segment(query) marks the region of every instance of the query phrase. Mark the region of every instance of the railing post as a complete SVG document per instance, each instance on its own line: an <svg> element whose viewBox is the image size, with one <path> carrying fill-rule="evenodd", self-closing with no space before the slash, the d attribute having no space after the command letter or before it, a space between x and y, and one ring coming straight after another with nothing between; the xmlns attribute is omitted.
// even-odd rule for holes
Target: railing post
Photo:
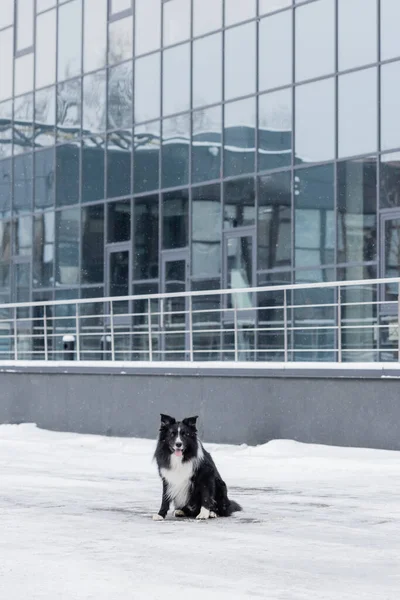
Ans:
<svg viewBox="0 0 400 600"><path fill-rule="evenodd" d="M148 299L148 308L147 312L148 328L148 339L149 357L149 361L152 362L153 361L152 342L152 332L151 311L151 301L149 297Z"/></svg>
<svg viewBox="0 0 400 600"><path fill-rule="evenodd" d="M13 318L13 327L14 331L13 331L14 351L14 360L18 360L18 356L17 339L17 309L18 308L14 307Z"/></svg>
<svg viewBox="0 0 400 600"><path fill-rule="evenodd" d="M79 307L78 303L75 304L76 310L75 320L76 336L76 355L77 361L80 361L80 332L79 311Z"/></svg>
<svg viewBox="0 0 400 600"><path fill-rule="evenodd" d="M235 305L234 307L234 342L235 362L239 361L238 360L238 328L237 309Z"/></svg>
<svg viewBox="0 0 400 600"><path fill-rule="evenodd" d="M44 349L45 361L48 361L48 349L47 328L47 305L44 305L43 310L43 325L44 345Z"/></svg>
<svg viewBox="0 0 400 600"><path fill-rule="evenodd" d="M286 363L288 360L288 345L287 316L287 289L284 289L284 304L283 308L284 314L283 313L284 325L284 362Z"/></svg>
<svg viewBox="0 0 400 600"><path fill-rule="evenodd" d="M193 325L192 304L192 296L189 296L189 357L191 362L193 362Z"/></svg>
<svg viewBox="0 0 400 600"><path fill-rule="evenodd" d="M398 321L397 325L398 341L398 361L400 361L400 282L398 282L398 296L397 315Z"/></svg>
<svg viewBox="0 0 400 600"><path fill-rule="evenodd" d="M110 300L110 324L111 344L111 360L115 362L115 347L114 328L114 319L113 302L114 301Z"/></svg>
<svg viewBox="0 0 400 600"><path fill-rule="evenodd" d="M341 287L342 286L338 285L338 293L337 316L338 323L337 328L337 338L338 358L338 362L341 363L342 361L342 334L341 317L342 319L341 310Z"/></svg>

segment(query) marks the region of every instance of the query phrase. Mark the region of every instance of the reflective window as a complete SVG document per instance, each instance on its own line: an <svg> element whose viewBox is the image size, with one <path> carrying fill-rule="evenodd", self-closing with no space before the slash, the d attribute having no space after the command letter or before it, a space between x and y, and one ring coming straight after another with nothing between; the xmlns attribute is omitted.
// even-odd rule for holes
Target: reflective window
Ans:
<svg viewBox="0 0 400 600"><path fill-rule="evenodd" d="M186 184L188 182L189 168L190 127L190 115L186 114L164 120L162 126L162 187L173 187Z"/></svg>
<svg viewBox="0 0 400 600"><path fill-rule="evenodd" d="M81 124L81 111L82 107L81 92L82 79L76 79L60 84L57 89L57 134L58 140L69 140L71 136L76 137L80 136Z"/></svg>
<svg viewBox="0 0 400 600"><path fill-rule="evenodd" d="M151 279L157 278L159 271L159 250L158 246L159 240L159 197L157 193L153 195L134 199L134 279L138 280Z"/></svg>
<svg viewBox="0 0 400 600"><path fill-rule="evenodd" d="M224 228L229 229L244 226L253 225L255 221L255 187L254 178L243 178L245 179L234 180L225 182L223 186L224 190Z"/></svg>
<svg viewBox="0 0 400 600"><path fill-rule="evenodd" d="M291 6L292 4L292 0L259 0L259 13L260 15Z"/></svg>
<svg viewBox="0 0 400 600"><path fill-rule="evenodd" d="M107 198L126 196L130 194L131 190L131 147L117 134L108 135L107 152Z"/></svg>
<svg viewBox="0 0 400 600"><path fill-rule="evenodd" d="M13 24L14 18L14 0L2 0L0 15L0 28L6 27Z"/></svg>
<svg viewBox="0 0 400 600"><path fill-rule="evenodd" d="M104 138L96 136L96 140L91 137L83 139L82 148L82 202L84 203L102 199L105 197L104 186L105 160L105 155L104 146L105 148Z"/></svg>
<svg viewBox="0 0 400 600"><path fill-rule="evenodd" d="M333 78L295 87L295 153L297 162L315 162L333 159L335 155L335 82Z"/></svg>
<svg viewBox="0 0 400 600"><path fill-rule="evenodd" d="M110 5L110 14L113 15L117 14L126 10L130 10L132 7L132 0L111 0Z"/></svg>
<svg viewBox="0 0 400 600"><path fill-rule="evenodd" d="M81 224L82 252L81 283L91 284L103 282L104 276L104 205L93 205L82 208L82 226Z"/></svg>
<svg viewBox="0 0 400 600"><path fill-rule="evenodd" d="M156 53L139 59L135 60L135 100L134 104L135 112L135 122L145 121L160 118L160 53Z"/></svg>
<svg viewBox="0 0 400 600"><path fill-rule="evenodd" d="M54 285L54 255L55 233L55 215L52 211L35 214L34 219L33 263L33 287L48 287Z"/></svg>
<svg viewBox="0 0 400 600"><path fill-rule="evenodd" d="M73 285L79 283L79 224L81 212L79 208L71 208L56 213L56 284Z"/></svg>
<svg viewBox="0 0 400 600"><path fill-rule="evenodd" d="M11 256L11 223L9 222L0 221L0 260L4 262L9 260Z"/></svg>
<svg viewBox="0 0 400 600"><path fill-rule="evenodd" d="M193 35L196 36L222 28L222 0L193 0Z"/></svg>
<svg viewBox="0 0 400 600"><path fill-rule="evenodd" d="M36 0L36 9L37 13L41 12L50 8L52 8L57 4L57 0Z"/></svg>
<svg viewBox="0 0 400 600"><path fill-rule="evenodd" d="M109 39L108 58L109 64L114 64L130 58L132 57L133 49L133 17L130 16L125 18L114 21L109 24Z"/></svg>
<svg viewBox="0 0 400 600"><path fill-rule="evenodd" d="M156 122L143 125L135 126L134 139L134 145L135 151L133 164L134 172L134 183L135 193L139 193L154 190L159 188L159 171L160 149L160 124L158 120Z"/></svg>
<svg viewBox="0 0 400 600"><path fill-rule="evenodd" d="M218 33L198 40L193 42L193 107L216 103L221 101L222 93L222 36Z"/></svg>
<svg viewBox="0 0 400 600"><path fill-rule="evenodd" d="M255 117L256 105L255 98L250 98L230 103L225 105L224 153L224 171L225 175L238 175L253 172L255 169Z"/></svg>
<svg viewBox="0 0 400 600"><path fill-rule="evenodd" d="M291 236L291 172L282 172L260 177L259 182L258 223L258 269L267 270L291 266L291 253L292 249Z"/></svg>
<svg viewBox="0 0 400 600"><path fill-rule="evenodd" d="M221 247L222 225L221 196L221 188L220 184L215 184L193 188L192 193L192 276L206 278L220 275L221 271Z"/></svg>
<svg viewBox="0 0 400 600"><path fill-rule="evenodd" d="M398 24L400 21L400 3L396 0L381 0L380 9L381 31L380 41L381 43L381 60L384 60L396 57L400 57L400 37L398 31Z"/></svg>
<svg viewBox="0 0 400 600"><path fill-rule="evenodd" d="M285 89L259 96L258 153L258 169L263 170L272 169L281 167L290 166L291 162L292 146L292 89Z"/></svg>
<svg viewBox="0 0 400 600"><path fill-rule="evenodd" d="M57 71L58 80L63 80L79 74L81 70L82 21L82 9L81 0L75 0L59 7L58 20L58 73ZM70 34L73 30L73 35Z"/></svg>
<svg viewBox="0 0 400 600"><path fill-rule="evenodd" d="M55 88L51 87L35 92L35 121L38 126L43 125L43 128L39 127L36 127L35 143L41 146L47 146L55 143L55 130L56 108L56 97Z"/></svg>
<svg viewBox="0 0 400 600"><path fill-rule="evenodd" d="M13 29L9 29L0 31L0 100L2 100L11 97L13 89Z"/></svg>
<svg viewBox="0 0 400 600"><path fill-rule="evenodd" d="M256 78L255 69L256 65L255 54L256 39L255 35L256 31L254 22L227 30L225 34L225 98L229 99L250 94L255 92L255 82Z"/></svg>
<svg viewBox="0 0 400 600"><path fill-rule="evenodd" d="M22 155L14 157L14 179L13 183L14 193L14 210L18 212L21 211L30 211L32 208L33 186L33 158L31 153L27 153Z"/></svg>
<svg viewBox="0 0 400 600"><path fill-rule="evenodd" d="M345 75L339 76L339 157L348 156L365 153L371 153L377 150L377 70L373 68Z"/></svg>
<svg viewBox="0 0 400 600"><path fill-rule="evenodd" d="M187 39L190 37L191 17L191 4L190 0L171 0L163 3L163 45L165 46L174 44Z"/></svg>
<svg viewBox="0 0 400 600"><path fill-rule="evenodd" d="M36 208L43 208L55 205L54 204L55 198L55 153L53 148L38 152L35 152L34 161L34 173L35 177L34 186L34 202Z"/></svg>
<svg viewBox="0 0 400 600"><path fill-rule="evenodd" d="M244 21L248 19L254 18L256 14L256 0L247 0L244 2L241 0L225 0L225 25L227 26Z"/></svg>
<svg viewBox="0 0 400 600"><path fill-rule="evenodd" d="M113 202L108 204L107 225L107 242L112 243L128 241L131 239L131 204L130 200L122 200L124 201Z"/></svg>
<svg viewBox="0 0 400 600"><path fill-rule="evenodd" d="M15 95L24 94L33 90L34 63L34 59L33 52L19 57L15 59L15 70L14 91Z"/></svg>
<svg viewBox="0 0 400 600"><path fill-rule="evenodd" d="M82 121L83 129L88 133L100 132L105 130L106 126L106 73L103 69L83 78L83 100Z"/></svg>
<svg viewBox="0 0 400 600"><path fill-rule="evenodd" d="M14 126L21 135L14 136L14 154L29 151L32 149L33 128L33 94L27 94L27 95L16 98L14 102Z"/></svg>
<svg viewBox="0 0 400 600"><path fill-rule="evenodd" d="M377 60L377 0L339 0L338 7L338 49L339 69L343 70L374 62Z"/></svg>
<svg viewBox="0 0 400 600"><path fill-rule="evenodd" d="M17 256L31 256L32 252L32 216L28 215L21 215L14 219L13 233L14 241L14 254Z"/></svg>
<svg viewBox="0 0 400 600"><path fill-rule="evenodd" d="M181 190L173 192L164 193L162 197L162 231L163 229L162 243L163 249L171 249L185 247L188 243L188 190Z"/></svg>
<svg viewBox="0 0 400 600"><path fill-rule="evenodd" d="M59 206L74 204L79 201L79 160L80 154L79 149L76 145L68 144L56 147L56 204Z"/></svg>
<svg viewBox="0 0 400 600"><path fill-rule="evenodd" d="M108 74L109 78L108 87L108 129L129 129L132 125L133 80L132 65L130 61L109 69Z"/></svg>
<svg viewBox="0 0 400 600"><path fill-rule="evenodd" d="M137 56L160 48L161 44L161 0L136 0L135 5L135 52Z"/></svg>
<svg viewBox="0 0 400 600"><path fill-rule="evenodd" d="M12 171L12 164L11 159L0 160L0 215L3 216L9 214L11 205L11 193Z"/></svg>
<svg viewBox="0 0 400 600"><path fill-rule="evenodd" d="M286 11L260 20L259 25L259 90L268 89L289 84L292 82L292 11Z"/></svg>
<svg viewBox="0 0 400 600"><path fill-rule="evenodd" d="M107 0L85 0L84 11L84 70L85 72L101 68L105 65L106 59L107 37Z"/></svg>
<svg viewBox="0 0 400 600"><path fill-rule="evenodd" d="M310 79L316 77L335 71L335 7L334 0L320 0L297 8L295 12L296 18L295 30L296 36L295 58L296 64L296 80Z"/></svg>
<svg viewBox="0 0 400 600"><path fill-rule="evenodd" d="M34 0L16 0L16 52L33 47L34 41Z"/></svg>
<svg viewBox="0 0 400 600"><path fill-rule="evenodd" d="M377 186L376 159L363 159L351 160L338 163L337 170L337 200L338 212L337 216L338 240L338 254L337 259L339 263L348 262L366 262L376 260L376 196Z"/></svg>
<svg viewBox="0 0 400 600"><path fill-rule="evenodd" d="M192 182L200 182L220 178L221 174L221 155L222 133L222 110L221 106L194 111L192 115L192 125L193 129L192 138Z"/></svg>
<svg viewBox="0 0 400 600"><path fill-rule="evenodd" d="M381 155L380 174L380 208L396 208L400 207L400 152Z"/></svg>
<svg viewBox="0 0 400 600"><path fill-rule="evenodd" d="M35 74L35 85L37 89L54 83L56 75L56 11L52 10L37 17L36 26L36 51Z"/></svg>
<svg viewBox="0 0 400 600"><path fill-rule="evenodd" d="M381 148L382 150L400 147L400 116L396 99L398 98L398 89L400 78L400 61L381 66L381 97L380 101L381 113Z"/></svg>
<svg viewBox="0 0 400 600"><path fill-rule="evenodd" d="M190 48L189 44L184 44L164 51L163 62L163 115L181 112L190 109Z"/></svg>
<svg viewBox="0 0 400 600"><path fill-rule="evenodd" d="M294 201L295 205L295 267L306 267L334 263L335 239L334 186L334 170L332 164L320 166L295 171L295 179L294 183L295 191Z"/></svg>

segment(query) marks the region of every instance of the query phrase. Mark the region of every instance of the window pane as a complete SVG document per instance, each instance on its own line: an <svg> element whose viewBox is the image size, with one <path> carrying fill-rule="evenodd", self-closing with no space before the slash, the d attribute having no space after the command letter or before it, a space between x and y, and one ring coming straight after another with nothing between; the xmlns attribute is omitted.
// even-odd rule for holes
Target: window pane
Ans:
<svg viewBox="0 0 400 600"><path fill-rule="evenodd" d="M222 0L193 0L193 35L196 36L222 28Z"/></svg>
<svg viewBox="0 0 400 600"><path fill-rule="evenodd" d="M36 47L35 82L36 89L54 83L56 75L56 11L52 10L37 17Z"/></svg>
<svg viewBox="0 0 400 600"><path fill-rule="evenodd" d="M48 9L48 8L52 8L57 4L57 0L36 0L36 9L37 13L41 12Z"/></svg>
<svg viewBox="0 0 400 600"><path fill-rule="evenodd" d="M113 134L108 137L107 148L107 198L127 196L131 193L131 147L117 134Z"/></svg>
<svg viewBox="0 0 400 600"><path fill-rule="evenodd" d="M228 26L255 17L256 13L256 0L246 0L244 3L243 0L225 0L225 25Z"/></svg>
<svg viewBox="0 0 400 600"><path fill-rule="evenodd" d="M315 162L333 159L335 155L335 81L334 78L299 86L295 90L295 116L295 153L297 162Z"/></svg>
<svg viewBox="0 0 400 600"><path fill-rule="evenodd" d="M334 174L333 165L324 165L295 171L295 179L294 183L295 189L295 267L306 267L334 263L335 237L334 192Z"/></svg>
<svg viewBox="0 0 400 600"><path fill-rule="evenodd" d="M380 16L381 22L381 59L384 60L396 57L400 57L400 38L398 30L398 24L400 21L400 3L396 0L381 0L381 12Z"/></svg>
<svg viewBox="0 0 400 600"><path fill-rule="evenodd" d="M56 202L57 206L69 205L79 202L79 155L80 157L79 147L71 144L69 145L63 145L56 147Z"/></svg>
<svg viewBox="0 0 400 600"><path fill-rule="evenodd" d="M125 200L116 202L108 204L108 229L107 242L111 243L127 241L131 240L131 204L130 200Z"/></svg>
<svg viewBox="0 0 400 600"><path fill-rule="evenodd" d="M161 44L161 0L136 0L135 5L135 22L136 26L135 35L135 51L136 55L143 54L160 48Z"/></svg>
<svg viewBox="0 0 400 600"><path fill-rule="evenodd" d="M11 201L11 193L12 171L12 164L11 159L0 160L0 216L6 216L10 213Z"/></svg>
<svg viewBox="0 0 400 600"><path fill-rule="evenodd" d="M225 34L225 98L228 99L253 93L255 92L255 68L256 64L255 55L256 38L255 33L256 31L254 22L242 26L227 30Z"/></svg>
<svg viewBox="0 0 400 600"><path fill-rule="evenodd" d="M190 37L191 15L191 2L188 0L171 0L163 3L163 45L165 46L174 44L187 39Z"/></svg>
<svg viewBox="0 0 400 600"><path fill-rule="evenodd" d="M286 11L260 20L259 27L259 90L268 89L289 84L292 82L292 11Z"/></svg>
<svg viewBox="0 0 400 600"><path fill-rule="evenodd" d="M84 203L102 199L105 197L104 186L105 162L105 147L104 138L97 136L94 141L93 138L84 138L82 146L82 196L81 201Z"/></svg>
<svg viewBox="0 0 400 600"><path fill-rule="evenodd" d="M109 64L114 64L130 58L132 57L133 49L133 18L131 16L114 21L109 24L109 41L108 56Z"/></svg>
<svg viewBox="0 0 400 600"><path fill-rule="evenodd" d="M13 84L13 29L8 29L0 32L0 100L2 100L11 97Z"/></svg>
<svg viewBox="0 0 400 600"><path fill-rule="evenodd" d="M292 0L259 0L259 13L260 15L287 7L292 5Z"/></svg>
<svg viewBox="0 0 400 600"><path fill-rule="evenodd" d="M377 150L377 69L372 68L339 77L339 156L349 156L364 153L371 153Z"/></svg>
<svg viewBox="0 0 400 600"><path fill-rule="evenodd" d="M105 130L106 126L106 116L105 112L106 102L106 72L103 70L83 77L83 111L82 124L86 134L101 132Z"/></svg>
<svg viewBox="0 0 400 600"><path fill-rule="evenodd" d="M55 224L55 216L54 212L47 212L34 215L34 234L33 257L33 287L47 287L54 285L54 275L53 271L54 265Z"/></svg>
<svg viewBox="0 0 400 600"><path fill-rule="evenodd" d="M35 175L34 190L34 200L36 208L43 208L53 206L55 201L55 154L54 147L46 150L38 152L35 152L34 161L34 171Z"/></svg>
<svg viewBox="0 0 400 600"><path fill-rule="evenodd" d="M159 238L159 197L157 193L153 195L134 199L134 225L135 229L134 240L134 279L138 280L147 279L153 279L158 277L159 269L159 250L158 246Z"/></svg>
<svg viewBox="0 0 400 600"><path fill-rule="evenodd" d="M14 126L22 135L14 136L14 154L15 154L32 150L33 126L33 94L27 94L27 95L16 98L14 102Z"/></svg>
<svg viewBox="0 0 400 600"><path fill-rule="evenodd" d="M75 0L59 7L58 22L58 80L66 79L79 74L81 70L81 53L82 31L82 11L81 0ZM73 35L70 34L73 30Z"/></svg>
<svg viewBox="0 0 400 600"><path fill-rule="evenodd" d="M34 62L34 57L33 52L19 57L15 59L15 72L14 91L15 95L23 94L29 92L33 90Z"/></svg>
<svg viewBox="0 0 400 600"><path fill-rule="evenodd" d="M0 221L0 259L3 263L10 260L11 255L11 223L9 222Z"/></svg>
<svg viewBox="0 0 400 600"><path fill-rule="evenodd" d="M335 71L335 9L334 0L320 0L295 9L296 19L296 26L295 26L296 38L295 59L296 57L296 81L317 77Z"/></svg>
<svg viewBox="0 0 400 600"><path fill-rule="evenodd" d="M58 141L70 140L71 136L76 137L80 136L81 126L81 111L82 107L81 92L82 82L80 78L57 85L57 135Z"/></svg>
<svg viewBox="0 0 400 600"><path fill-rule="evenodd" d="M220 178L221 174L221 149L222 127L222 110L221 106L194 111L192 117L193 122L192 151L192 182L200 182Z"/></svg>
<svg viewBox="0 0 400 600"><path fill-rule="evenodd" d="M258 269L267 270L291 266L291 251L292 247L291 238L291 172L285 172L262 176L259 180L258 234Z"/></svg>
<svg viewBox="0 0 400 600"><path fill-rule="evenodd" d="M113 15L123 11L128 10L132 8L132 0L111 0L110 5L110 14Z"/></svg>
<svg viewBox="0 0 400 600"><path fill-rule="evenodd" d="M337 259L339 263L372 261L376 259L376 163L376 159L366 159L350 160L338 164L337 170L338 224L338 255Z"/></svg>
<svg viewBox="0 0 400 600"><path fill-rule="evenodd" d="M197 277L212 277L220 275L221 271L221 248L222 226L221 195L221 189L220 184L209 185L193 188L192 195L192 276Z"/></svg>
<svg viewBox="0 0 400 600"><path fill-rule="evenodd" d="M400 116L398 108L398 89L400 78L400 62L390 63L391 64L382 65L381 70L381 150L400 147Z"/></svg>
<svg viewBox="0 0 400 600"><path fill-rule="evenodd" d="M224 182L224 229L230 229L243 226L253 225L255 221L255 186L253 178L246 178L237 180Z"/></svg>
<svg viewBox="0 0 400 600"><path fill-rule="evenodd" d="M36 130L35 142L41 146L53 145L55 142L55 130L56 108L56 98L55 87L51 87L35 92L35 123L45 125L42 131Z"/></svg>
<svg viewBox="0 0 400 600"><path fill-rule="evenodd" d="M338 7L338 45L339 70L348 69L365 64L371 63L377 60L377 0L339 0Z"/></svg>
<svg viewBox="0 0 400 600"><path fill-rule="evenodd" d="M163 249L171 249L185 247L188 243L188 193L186 189L180 191L172 192L163 194L162 200L163 228Z"/></svg>
<svg viewBox="0 0 400 600"><path fill-rule="evenodd" d="M218 33L198 40L193 43L193 106L196 107L216 103L221 101L222 93L222 36Z"/></svg>
<svg viewBox="0 0 400 600"><path fill-rule="evenodd" d="M2 0L0 15L0 28L6 27L13 24L14 18L14 0Z"/></svg>
<svg viewBox="0 0 400 600"><path fill-rule="evenodd" d="M162 125L163 129L162 134L162 187L173 187L183 185L188 183L189 171L189 155L190 133L190 115L186 114L164 120Z"/></svg>
<svg viewBox="0 0 400 600"><path fill-rule="evenodd" d="M18 256L31 256L32 252L32 216L28 215L22 215L14 219L14 225L13 229L14 235L14 254Z"/></svg>
<svg viewBox="0 0 400 600"><path fill-rule="evenodd" d="M72 285L79 283L79 232L80 208L74 208L61 211L56 214L56 283Z"/></svg>
<svg viewBox="0 0 400 600"><path fill-rule="evenodd" d="M159 188L159 171L160 149L160 123L159 121L139 126L135 126L134 146L135 150L133 165L134 169L134 181L135 193L139 193L154 190Z"/></svg>
<svg viewBox="0 0 400 600"><path fill-rule="evenodd" d="M181 112L190 109L190 48L189 44L184 44L164 51L163 62L163 115Z"/></svg>
<svg viewBox="0 0 400 600"><path fill-rule="evenodd" d="M14 210L18 212L23 211L21 212L31 211L32 207L33 187L33 158L31 152L23 155L14 157Z"/></svg>
<svg viewBox="0 0 400 600"><path fill-rule="evenodd" d="M160 53L156 53L136 60L135 65L135 100L134 104L135 112L135 122L145 121L160 118L160 93Z"/></svg>
<svg viewBox="0 0 400 600"><path fill-rule="evenodd" d="M85 0L84 13L84 70L85 72L97 69L105 66L106 58L107 36L107 0Z"/></svg>
<svg viewBox="0 0 400 600"><path fill-rule="evenodd" d="M287 166L291 165L292 143L292 89L285 89L259 96L259 120L258 143L258 167L259 171Z"/></svg>
<svg viewBox="0 0 400 600"><path fill-rule="evenodd" d="M382 155L380 169L380 208L396 208L400 207L400 152Z"/></svg>
<svg viewBox="0 0 400 600"><path fill-rule="evenodd" d="M132 63L130 61L109 69L108 98L108 129L130 129L132 125L133 80Z"/></svg>
<svg viewBox="0 0 400 600"><path fill-rule="evenodd" d="M255 98L250 98L231 103L225 105L224 155L224 171L225 175L238 175L253 172L255 168L255 113L256 107L255 102Z"/></svg>
<svg viewBox="0 0 400 600"><path fill-rule="evenodd" d="M32 47L34 42L33 36L34 28L34 0L17 0L16 43L16 51L20 51Z"/></svg>
<svg viewBox="0 0 400 600"><path fill-rule="evenodd" d="M94 205L83 208L82 213L82 258L81 283L86 283L90 284L103 282L104 260L104 205Z"/></svg>

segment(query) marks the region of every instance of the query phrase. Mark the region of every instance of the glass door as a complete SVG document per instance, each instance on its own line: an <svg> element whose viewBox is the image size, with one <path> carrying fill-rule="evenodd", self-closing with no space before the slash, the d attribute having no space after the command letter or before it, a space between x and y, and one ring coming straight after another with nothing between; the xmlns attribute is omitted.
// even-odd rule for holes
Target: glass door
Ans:
<svg viewBox="0 0 400 600"><path fill-rule="evenodd" d="M187 359L189 338L188 331L188 302L185 296L178 297L166 298L161 302L161 344L163 360L180 361ZM188 276L188 251L186 250L170 251L164 252L162 256L162 292L166 294L171 293L178 293L185 292L187 288Z"/></svg>
<svg viewBox="0 0 400 600"><path fill-rule="evenodd" d="M399 284L395 283L389 283L381 286L380 297L382 301L388 303L380 305L380 324L384 326L380 328L380 341L379 345L380 349L380 355L379 359L382 361L391 360L397 360L398 356L399 338L399 329L398 308ZM381 220L381 224L380 273L382 278L400 277L400 211L392 211L382 215Z"/></svg>
<svg viewBox="0 0 400 600"><path fill-rule="evenodd" d="M26 258L14 258L12 265L12 301L19 303L31 301L30 300L31 261ZM19 358L26 359L31 359L32 341L32 334L31 309L28 307L17 308L16 314L17 320L17 350Z"/></svg>
<svg viewBox="0 0 400 600"><path fill-rule="evenodd" d="M119 297L131 295L131 276L132 272L131 257L131 243L127 244L117 244L107 247L106 252L106 294L111 297ZM113 302L114 326L114 336L115 360L130 360L132 348L132 317L131 302L127 300ZM103 350L107 351L107 357L111 350L109 335L103 339ZM108 320L108 326L110 326L109 318Z"/></svg>

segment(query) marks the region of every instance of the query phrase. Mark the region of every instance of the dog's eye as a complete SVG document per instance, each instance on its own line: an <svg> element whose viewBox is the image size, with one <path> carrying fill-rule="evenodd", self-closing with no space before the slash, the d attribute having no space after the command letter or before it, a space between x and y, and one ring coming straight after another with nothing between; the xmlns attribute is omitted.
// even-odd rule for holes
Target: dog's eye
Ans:
<svg viewBox="0 0 400 600"><path fill-rule="evenodd" d="M188 434L184 431L181 431L181 436L184 437Z"/></svg>

